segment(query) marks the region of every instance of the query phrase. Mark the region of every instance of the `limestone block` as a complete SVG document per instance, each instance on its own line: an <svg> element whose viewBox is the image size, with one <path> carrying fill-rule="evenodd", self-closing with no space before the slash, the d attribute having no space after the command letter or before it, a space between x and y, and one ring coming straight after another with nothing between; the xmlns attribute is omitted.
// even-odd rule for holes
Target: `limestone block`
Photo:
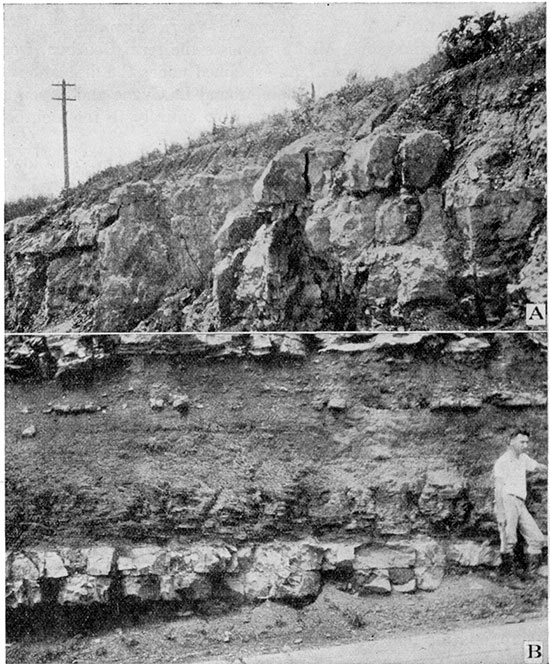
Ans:
<svg viewBox="0 0 550 664"><path fill-rule="evenodd" d="M287 151L281 152L269 163L261 177L253 187L253 196L254 202L264 205L278 205L288 202L299 202L305 199L308 193L305 176L306 168L306 159L304 154L299 152L295 153Z"/></svg>
<svg viewBox="0 0 550 664"><path fill-rule="evenodd" d="M335 395L330 397L327 406L329 409L338 412L345 411L347 408L347 402L345 398Z"/></svg>
<svg viewBox="0 0 550 664"><path fill-rule="evenodd" d="M245 199L235 208L229 211L223 224L216 234L215 241L217 249L223 253L235 250L242 243L253 238L256 232L263 222L263 217L257 212L257 204L251 199Z"/></svg>
<svg viewBox="0 0 550 664"><path fill-rule="evenodd" d="M306 349L303 340L303 336L298 334L292 334L288 333L283 335L276 335L274 338L274 342L279 344L278 348L279 354L288 357L300 358L306 356Z"/></svg>
<svg viewBox="0 0 550 664"><path fill-rule="evenodd" d="M360 595L377 594L387 594L391 592L391 585L389 577L389 573L387 569L374 569L370 570L366 569L356 571L354 575L354 587Z"/></svg>
<svg viewBox="0 0 550 664"><path fill-rule="evenodd" d="M51 551L45 553L44 560L44 576L47 578L63 578L68 576L68 573L59 554L55 552Z"/></svg>
<svg viewBox="0 0 550 664"><path fill-rule="evenodd" d="M343 542L341 543L332 543L324 545L324 556L322 566L323 571L329 571L337 569L352 569L355 558L355 550L358 545L351 543Z"/></svg>
<svg viewBox="0 0 550 664"><path fill-rule="evenodd" d="M37 555L36 552L28 552L28 556L26 553L19 553L9 554L7 558L6 583L6 606L10 608L16 608L20 606L32 606L40 602L42 597L39 581L43 574L44 570L44 555Z"/></svg>
<svg viewBox="0 0 550 664"><path fill-rule="evenodd" d="M204 545L193 547L188 557L188 559L194 572L200 574L207 574L216 571L223 571L229 566L232 560L232 554L226 547L220 546L215 546Z"/></svg>
<svg viewBox="0 0 550 664"><path fill-rule="evenodd" d="M417 587L417 583L415 578L414 578L402 584L397 584L392 582L392 590L402 593L411 593L416 591Z"/></svg>
<svg viewBox="0 0 550 664"><path fill-rule="evenodd" d="M414 569L417 587L419 590L432 591L438 588L443 580L445 563L446 560L444 548L437 542L430 538L419 538L411 541L411 545L415 549L416 555L415 567Z"/></svg>
<svg viewBox="0 0 550 664"><path fill-rule="evenodd" d="M58 604L79 605L94 603L106 603L109 599L109 590L112 582L112 578L108 576L93 575L85 574L75 574L66 578L58 594L57 600Z"/></svg>
<svg viewBox="0 0 550 664"><path fill-rule="evenodd" d="M437 132L424 130L407 135L399 147L399 152L401 160L401 181L405 187L422 191L435 182L442 179L442 171L451 144Z"/></svg>
<svg viewBox="0 0 550 664"><path fill-rule="evenodd" d="M433 522L437 522L445 520L453 514L457 507L454 502L465 489L465 481L458 471L449 469L445 470L429 471L418 503L419 511Z"/></svg>
<svg viewBox="0 0 550 664"><path fill-rule="evenodd" d="M323 548L313 543L300 542L291 544L281 543L258 546L248 564L246 571L238 575L233 575L227 580L228 586L232 591L240 595L245 599L289 599L317 595L321 587L321 577L320 572L323 554Z"/></svg>
<svg viewBox="0 0 550 664"><path fill-rule="evenodd" d="M540 393L501 391L494 391L486 396L485 401L501 408L519 409L533 407L546 407L547 403L547 399L545 395Z"/></svg>
<svg viewBox="0 0 550 664"><path fill-rule="evenodd" d="M547 234L544 228L539 234L529 259L519 272L518 288L522 289L528 302L545 302L547 295Z"/></svg>
<svg viewBox="0 0 550 664"><path fill-rule="evenodd" d="M367 193L375 189L389 190L395 183L395 166L400 140L398 135L383 131L378 131L356 142L349 152L344 164L343 170L347 177L346 186L349 191L356 193Z"/></svg>
<svg viewBox="0 0 550 664"><path fill-rule="evenodd" d="M87 564L86 571L88 575L95 576L108 576L112 571L115 553L114 547L102 546L92 547L84 551L87 559Z"/></svg>
<svg viewBox="0 0 550 664"><path fill-rule="evenodd" d="M305 233L314 251L321 253L326 251L335 252L347 261L353 260L374 243L377 210L383 198L377 193L371 193L367 197L358 199L351 195L343 195L335 200L329 199L322 199L316 203L306 222Z"/></svg>
<svg viewBox="0 0 550 664"><path fill-rule="evenodd" d="M447 546L447 559L462 566L469 567L485 566L490 567L496 567L500 565L500 555L498 546L492 545L487 540L480 543L472 540L464 540L466 541L456 542Z"/></svg>
<svg viewBox="0 0 550 664"><path fill-rule="evenodd" d="M436 590L442 583L444 575L444 566L421 566L415 568L416 585L419 590L430 591Z"/></svg>
<svg viewBox="0 0 550 664"><path fill-rule="evenodd" d="M119 556L117 563L117 569L125 576L129 575L134 576L146 575L155 573L154 566L161 552L161 548L156 546L144 546L130 549L126 555Z"/></svg>
<svg viewBox="0 0 550 664"><path fill-rule="evenodd" d="M445 348L446 352L457 355L481 352L488 351L491 347L491 343L486 339L478 337L468 336L462 339L449 342Z"/></svg>
<svg viewBox="0 0 550 664"><path fill-rule="evenodd" d="M129 597L143 601L153 601L161 599L160 588L160 580L158 575L149 575L131 576L124 576L122 579L122 592L124 597Z"/></svg>
<svg viewBox="0 0 550 664"><path fill-rule="evenodd" d="M166 601L180 601L184 599L193 601L206 599L212 595L212 585L210 579L205 575L197 574L193 572L188 573L182 572L168 574L163 574L159 576L159 598Z"/></svg>
<svg viewBox="0 0 550 664"><path fill-rule="evenodd" d="M419 227L422 216L422 209L419 199L414 196L407 195L399 198L391 198L384 202L378 209L376 217L376 244L400 244L414 237Z"/></svg>
<svg viewBox="0 0 550 664"><path fill-rule="evenodd" d="M249 350L250 354L256 357L265 356L270 355L273 351L273 344L274 336L273 338L268 335L262 334L253 334L250 335L250 341Z"/></svg>
<svg viewBox="0 0 550 664"><path fill-rule="evenodd" d="M307 198L315 200L326 194L332 180L332 171L341 161L344 153L340 145L341 141L332 134L309 134L280 150L268 165L253 189L253 198L255 202L264 205L279 205L284 203L301 202Z"/></svg>
<svg viewBox="0 0 550 664"><path fill-rule="evenodd" d="M415 550L410 546L403 544L389 544L385 546L365 545L357 548L353 566L355 570L360 570L376 568L406 568L414 566L416 558Z"/></svg>

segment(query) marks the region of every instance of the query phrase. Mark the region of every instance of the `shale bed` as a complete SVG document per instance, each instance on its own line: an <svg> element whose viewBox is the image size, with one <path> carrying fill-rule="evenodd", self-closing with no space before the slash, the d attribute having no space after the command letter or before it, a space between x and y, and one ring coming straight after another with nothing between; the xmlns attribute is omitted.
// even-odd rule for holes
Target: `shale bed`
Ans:
<svg viewBox="0 0 550 664"><path fill-rule="evenodd" d="M222 653L234 655L352 639L374 638L404 630L425 631L452 628L468 620L510 621L545 612L544 584L541 580L514 591L497 581L498 536L492 515L491 465L504 449L510 428L524 425L532 431L532 457L546 462L546 350L544 337L524 334L455 335L451 334L283 335L241 335L217 337L142 337L11 339L7 349L6 422L6 492L8 661L185 661ZM546 478L532 475L529 487L529 507L546 533Z"/></svg>

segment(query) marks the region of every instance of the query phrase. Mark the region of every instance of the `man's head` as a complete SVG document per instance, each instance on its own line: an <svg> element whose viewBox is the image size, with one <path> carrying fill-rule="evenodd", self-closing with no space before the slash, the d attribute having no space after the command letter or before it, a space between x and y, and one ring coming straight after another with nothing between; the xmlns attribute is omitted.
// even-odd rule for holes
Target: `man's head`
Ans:
<svg viewBox="0 0 550 664"><path fill-rule="evenodd" d="M528 446L530 434L527 430L519 429L513 432L510 439L509 446L517 456L525 452Z"/></svg>

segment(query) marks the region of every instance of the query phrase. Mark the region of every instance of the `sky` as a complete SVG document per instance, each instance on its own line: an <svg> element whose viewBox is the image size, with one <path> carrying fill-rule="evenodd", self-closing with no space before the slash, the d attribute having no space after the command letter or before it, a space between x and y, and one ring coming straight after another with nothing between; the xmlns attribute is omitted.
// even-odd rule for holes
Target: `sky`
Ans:
<svg viewBox="0 0 550 664"><path fill-rule="evenodd" d="M4 162L5 200L12 201L25 196L58 194L63 187L63 167L61 103L51 98L60 96L60 89L51 86L64 80L77 85L67 93L78 101L67 102L71 185L82 182L102 168L131 161L155 149L186 141L228 116L235 115L240 123L260 119L271 113L295 107L293 93L314 83L318 98L342 86L348 73L355 70L367 79L405 71L421 63L436 51L439 32L454 26L459 15L495 10L513 17L527 12L535 3L319 3L304 4L4 4Z"/></svg>

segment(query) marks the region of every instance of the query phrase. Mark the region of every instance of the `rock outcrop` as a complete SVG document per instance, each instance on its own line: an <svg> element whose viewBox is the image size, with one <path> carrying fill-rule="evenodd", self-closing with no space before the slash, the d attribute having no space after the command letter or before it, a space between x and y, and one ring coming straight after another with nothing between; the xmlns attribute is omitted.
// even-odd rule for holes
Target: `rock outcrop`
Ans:
<svg viewBox="0 0 550 664"><path fill-rule="evenodd" d="M312 104L307 114L298 112L251 127L222 132L169 156L131 165L117 174L100 174L36 216L11 221L6 231L6 328L11 331L165 331L371 329L442 329L523 327L525 302L546 300L546 190L545 53L538 40L455 69L440 70L407 87L388 80L376 82L348 98L346 88Z"/></svg>
<svg viewBox="0 0 550 664"><path fill-rule="evenodd" d="M493 568L500 564L499 548L488 543L469 540L453 542L445 547L431 538L418 538L374 545L352 540L345 542L325 542L311 539L291 542L281 542L238 548L232 545L203 543L185 547L175 541L168 548L151 545L134 547L95 546L81 549L63 547L52 550L30 549L7 553L6 586L6 605L9 610L55 602L70 607L94 604L111 604L126 600L145 602L159 601L176 602L195 606L214 597L226 597L238 604L261 602L269 599L290 602L313 601L319 594L323 584L334 582L334 573L345 574L347 588L359 594L426 591L436 590L442 582L446 567Z"/></svg>
<svg viewBox="0 0 550 664"><path fill-rule="evenodd" d="M492 511L491 466L504 448L508 429L516 425L531 426L537 447L532 454L541 459L545 453L545 356L539 337L507 334L464 335L420 332L408 333L294 335L243 333L216 335L158 335L10 337L6 349L9 378L7 385L6 461L10 476L26 457L18 457L23 448L49 459L49 472L60 481L45 487L15 473L6 495L11 530L34 544L33 522L60 534L83 528L94 537L164 540L175 533L194 539L221 537L237 543L264 541L273 537L335 536L408 537L415 535L497 538ZM98 457L115 454L113 463L136 456L136 469L156 460L187 469L185 479L169 476L164 483L152 483L140 475L121 493L87 479L85 496L72 484L71 476L87 475L86 458L95 469ZM76 430L82 465L58 477L57 455ZM545 522L544 489L538 480L533 496L537 519ZM34 408L30 395L47 385L48 401ZM17 515L29 508L34 516L21 521ZM270 472L262 479L257 475L267 462ZM56 512L49 511L52 500L60 505Z"/></svg>

